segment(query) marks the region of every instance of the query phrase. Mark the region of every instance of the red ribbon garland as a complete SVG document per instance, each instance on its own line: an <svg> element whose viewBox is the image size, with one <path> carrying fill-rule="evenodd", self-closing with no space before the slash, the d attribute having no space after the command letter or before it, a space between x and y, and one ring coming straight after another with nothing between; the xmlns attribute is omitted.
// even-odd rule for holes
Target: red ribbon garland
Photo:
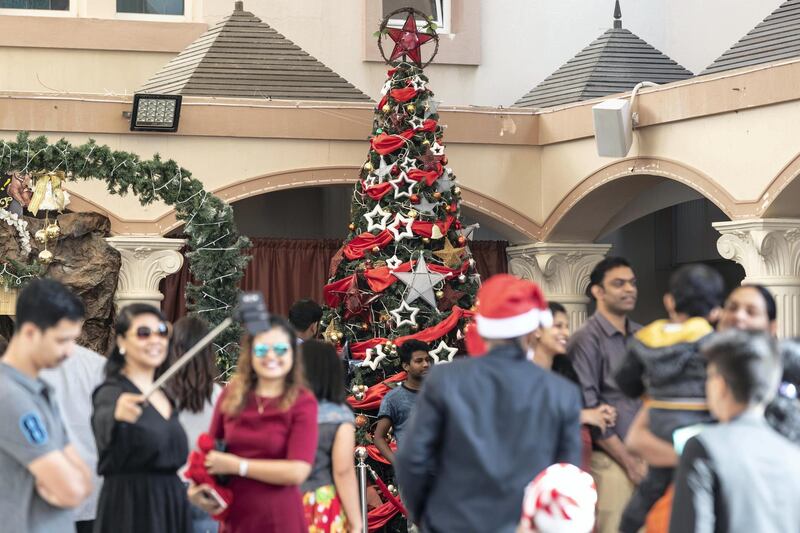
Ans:
<svg viewBox="0 0 800 533"><path fill-rule="evenodd" d="M347 291L355 279L356 274L349 276L325 285L323 289L323 299L328 307L336 307L341 304ZM372 292L383 292L398 280L386 266L368 269L364 272L364 276ZM464 273L470 268L468 260L458 268L452 268L441 265L432 264L428 265L429 270L440 274L454 276ZM412 268L412 262L401 263L394 271L399 272L410 272Z"/></svg>
<svg viewBox="0 0 800 533"><path fill-rule="evenodd" d="M438 226L442 235L446 235L454 221L453 216L448 215L444 221L430 222L416 221L412 223L412 231L419 236L431 238L432 236L432 231L434 224Z"/></svg>
<svg viewBox="0 0 800 533"><path fill-rule="evenodd" d="M418 91L411 86L403 88L393 89L388 93L393 99L401 103L405 103L413 98L417 95Z"/></svg>
<svg viewBox="0 0 800 533"><path fill-rule="evenodd" d="M364 187L363 182L362 183L362 187L370 198L376 201L380 201L382 198L384 196L392 190L392 184L387 182L376 185L369 187Z"/></svg>
<svg viewBox="0 0 800 533"><path fill-rule="evenodd" d="M407 175L410 179L417 181L424 181L428 186L432 186L434 182L438 179L442 172L442 166L438 164L438 168L435 170L426 171L419 169L413 169L408 172Z"/></svg>
<svg viewBox="0 0 800 533"><path fill-rule="evenodd" d="M392 341L399 346L409 340L415 339L425 342L430 342L442 337L455 327L459 320L463 317L471 317L475 314L471 311L463 309L458 306L453 306L451 314L440 323L425 329L412 335L400 337ZM353 344L349 347L353 359L361 360L365 358L366 350L387 342L388 339L382 338L375 338L368 340ZM351 402L354 407L356 406Z"/></svg>
<svg viewBox="0 0 800 533"><path fill-rule="evenodd" d="M369 511L367 516L368 520L368 531L375 531L386 525L399 511L391 502L385 502L384 504Z"/></svg>
<svg viewBox="0 0 800 533"><path fill-rule="evenodd" d="M391 388L386 384L399 382L405 380L407 376L406 372L402 371L393 376L367 389L364 399L360 401L356 400L353 396L348 397L347 401L354 409L365 410L374 410L378 409L383 398Z"/></svg>
<svg viewBox="0 0 800 533"><path fill-rule="evenodd" d="M423 122L423 126L416 131L420 131L419 130L431 132L435 131L437 125L437 121L433 119L427 119Z"/></svg>
<svg viewBox="0 0 800 533"><path fill-rule="evenodd" d="M377 267L379 268L368 269L365 273L365 278L370 288L375 292L382 292L395 283L397 279L387 267ZM461 267L455 269L440 265L432 264L428 264L428 269L439 274L456 276L467 271L469 267L469 262L464 262ZM412 268L410 261L402 264L393 271L400 272L410 272Z"/></svg>
<svg viewBox="0 0 800 533"><path fill-rule="evenodd" d="M365 252L370 250L375 247L383 248L390 244L394 239L392 234L387 230L383 230L379 234L375 235L365 232L354 238L346 244L343 250L344 255L350 260L360 259L364 256Z"/></svg>
<svg viewBox="0 0 800 533"><path fill-rule="evenodd" d="M398 134L392 134L382 133L372 138L371 143L373 149L380 155L387 155L397 150L401 147L405 145L408 140L413 136L415 132L412 128Z"/></svg>
<svg viewBox="0 0 800 533"><path fill-rule="evenodd" d="M369 456L374 460L388 465L391 464L381 453L376 446L371 444L372 445L365 446ZM389 446L392 451L396 453L397 446L393 441Z"/></svg>
<svg viewBox="0 0 800 533"><path fill-rule="evenodd" d="M354 274L340 280L327 284L323 289L323 298L326 304L330 307L337 307L342 302L345 293L357 276Z"/></svg>

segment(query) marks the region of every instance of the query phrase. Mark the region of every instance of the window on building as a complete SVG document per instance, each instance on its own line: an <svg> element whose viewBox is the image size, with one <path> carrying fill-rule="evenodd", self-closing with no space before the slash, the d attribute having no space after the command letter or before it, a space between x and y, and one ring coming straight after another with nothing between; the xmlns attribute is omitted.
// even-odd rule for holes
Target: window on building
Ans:
<svg viewBox="0 0 800 533"><path fill-rule="evenodd" d="M65 11L69 10L69 0L0 0L0 9L37 9L44 10Z"/></svg>
<svg viewBox="0 0 800 533"><path fill-rule="evenodd" d="M447 33L450 29L450 0L382 0L383 12L384 17L393 11L405 7L412 7L422 12L431 17L438 27L437 31L441 33ZM390 26L397 27L401 27L405 20L404 18L390 19ZM418 23L421 19L418 17Z"/></svg>
<svg viewBox="0 0 800 533"><path fill-rule="evenodd" d="M117 0L117 13L131 13L161 15L184 15L184 0Z"/></svg>

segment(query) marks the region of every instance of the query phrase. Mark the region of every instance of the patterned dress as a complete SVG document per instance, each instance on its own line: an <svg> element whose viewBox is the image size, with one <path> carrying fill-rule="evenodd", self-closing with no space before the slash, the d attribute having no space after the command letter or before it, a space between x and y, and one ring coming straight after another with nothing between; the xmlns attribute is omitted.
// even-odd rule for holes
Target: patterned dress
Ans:
<svg viewBox="0 0 800 533"><path fill-rule="evenodd" d="M303 504L309 533L345 533L347 529L346 516L333 481L331 454L336 433L341 424L354 424L354 417L350 408L346 405L323 401L319 405L318 417L319 437L315 461L311 475L301 488L304 493Z"/></svg>

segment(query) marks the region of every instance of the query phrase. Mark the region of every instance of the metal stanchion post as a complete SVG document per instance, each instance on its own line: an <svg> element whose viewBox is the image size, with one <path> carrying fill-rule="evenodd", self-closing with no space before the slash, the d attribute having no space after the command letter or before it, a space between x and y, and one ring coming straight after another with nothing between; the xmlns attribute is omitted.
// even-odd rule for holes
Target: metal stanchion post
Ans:
<svg viewBox="0 0 800 533"><path fill-rule="evenodd" d="M368 455L366 448L360 446L355 449L355 455L358 461L356 467L359 484L360 503L362 518L362 527L363 533L368 533L367 500L366 487L367 489L367 470L368 466L365 462Z"/></svg>

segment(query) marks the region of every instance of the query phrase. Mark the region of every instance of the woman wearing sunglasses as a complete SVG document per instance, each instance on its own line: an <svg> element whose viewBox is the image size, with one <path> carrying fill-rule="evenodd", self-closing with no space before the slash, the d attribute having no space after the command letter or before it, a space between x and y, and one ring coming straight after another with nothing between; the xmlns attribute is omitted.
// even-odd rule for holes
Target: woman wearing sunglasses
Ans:
<svg viewBox="0 0 800 533"><path fill-rule="evenodd" d="M290 325L282 319L274 316L269 320L270 329L253 337L249 336L243 340L236 372L217 403L209 432L213 438L224 440L226 452L210 451L205 464L211 474L229 476L228 488L233 491L233 499L223 523L223 530L228 533L307 533L307 529L299 486L310 474L317 447L317 403L312 393L305 388L301 361L296 352L296 337ZM189 493L191 501L212 515L222 510L204 485L190 486Z"/></svg>
<svg viewBox="0 0 800 533"><path fill-rule="evenodd" d="M157 391L145 402L142 394L164 369L169 346L170 328L162 313L155 307L145 304L132 304L122 309L115 324L115 341L106 365L106 381L93 393L92 425L98 450L98 473L104 477L94 529L95 533L187 533L191 531L190 510L183 485L176 473L186 460L188 449L185 432L181 426L174 403L163 391Z"/></svg>

